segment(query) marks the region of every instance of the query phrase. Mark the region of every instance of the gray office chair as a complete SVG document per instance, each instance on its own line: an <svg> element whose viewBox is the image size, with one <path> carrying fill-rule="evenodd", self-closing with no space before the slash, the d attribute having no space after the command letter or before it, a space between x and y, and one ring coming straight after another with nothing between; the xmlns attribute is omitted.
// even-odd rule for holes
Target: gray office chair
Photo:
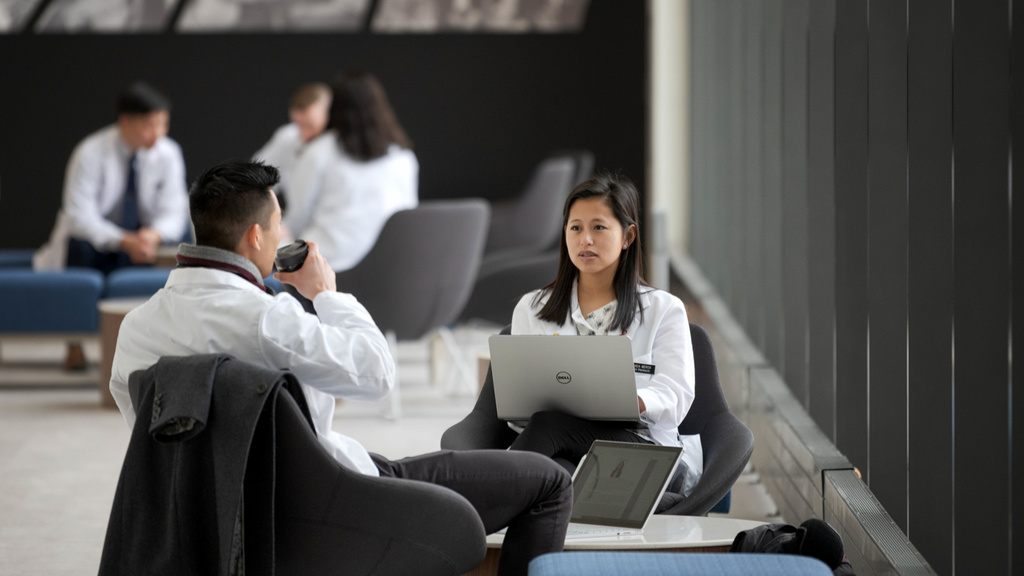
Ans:
<svg viewBox="0 0 1024 576"><path fill-rule="evenodd" d="M461 321L484 320L501 326L509 322L516 303L522 294L551 282L557 273L559 244L562 240L562 211L566 199L575 185L591 176L594 166L594 155L587 150L567 150L553 153L539 165L523 194L513 199L494 203L487 245L477 281L460 317Z"/></svg>
<svg viewBox="0 0 1024 576"><path fill-rule="evenodd" d="M492 203L492 215L485 252L488 256L506 250L514 250L535 253L549 248L557 239L561 226L561 211L565 200L574 185L573 179L576 173L576 163L574 157L567 155L547 157L536 167L528 184L518 196Z"/></svg>
<svg viewBox="0 0 1024 576"><path fill-rule="evenodd" d="M483 251L489 216L489 205L482 199L422 202L417 208L401 211L390 217L372 249L363 260L352 269L337 273L337 290L353 294L367 309L380 329L387 335L393 351L398 340L416 340L436 329L441 333L459 368L465 368L453 339L445 327L454 322L465 304L477 275ZM400 396L396 381L390 416L400 416ZM471 383L475 378L468 373L462 377Z"/></svg>
<svg viewBox="0 0 1024 576"><path fill-rule="evenodd" d="M750 430L729 411L720 383L712 345L705 331L698 325L691 323L690 327L695 367L695 399L689 411L678 429L680 434L700 434L703 449L704 467L701 479L688 496L681 494L682 476L675 478L658 505L657 513L684 515L704 515L728 494L749 460L755 441ZM489 369L476 404L470 414L444 432L441 439L441 447L445 449L462 450L492 448L507 448L517 435L496 417L492 375ZM502 334L510 334L510 327L506 327Z"/></svg>
<svg viewBox="0 0 1024 576"><path fill-rule="evenodd" d="M484 528L478 515L469 502L452 490L423 482L368 476L348 470L331 457L321 445L293 399L282 393L277 400L275 433L277 484L275 491L275 565L277 574L288 575L344 574L359 575L457 575L470 571L483 560L486 548Z"/></svg>

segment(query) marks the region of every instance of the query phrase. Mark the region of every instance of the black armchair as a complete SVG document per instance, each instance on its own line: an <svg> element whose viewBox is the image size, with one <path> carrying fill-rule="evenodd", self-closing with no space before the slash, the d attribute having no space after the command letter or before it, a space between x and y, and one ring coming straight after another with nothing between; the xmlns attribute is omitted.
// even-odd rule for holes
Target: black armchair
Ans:
<svg viewBox="0 0 1024 576"><path fill-rule="evenodd" d="M667 491L658 506L657 513L682 515L704 515L727 495L747 464L754 448L754 437L750 430L730 412L720 385L713 347L705 329L691 322L690 327L695 367L695 399L689 411L678 429L681 435L700 434L703 451L703 473L701 478L688 496L684 496L677 486L669 486L677 490Z"/></svg>
<svg viewBox="0 0 1024 576"><path fill-rule="evenodd" d="M424 482L369 476L344 468L317 440L300 387L292 374L215 355L162 358L151 370L134 373L131 384L137 417L112 508L99 570L99 575L231 573L297 575L408 575L457 576L475 568L483 559L486 549L484 528L478 513L466 499L452 490Z"/></svg>
<svg viewBox="0 0 1024 576"><path fill-rule="evenodd" d="M659 504L657 513L684 515L704 515L726 496L746 465L753 451L754 439L749 429L730 412L720 385L713 347L707 333L698 325L691 323L690 327L695 366L695 399L687 415L679 427L679 433L685 435L700 434L703 451L703 475L688 497L681 493L681 479L672 483ZM492 377L489 369L476 404L470 414L444 432L441 439L441 448L459 450L494 448L507 448L515 438L515 433L496 417ZM510 327L506 327L501 333L510 334Z"/></svg>

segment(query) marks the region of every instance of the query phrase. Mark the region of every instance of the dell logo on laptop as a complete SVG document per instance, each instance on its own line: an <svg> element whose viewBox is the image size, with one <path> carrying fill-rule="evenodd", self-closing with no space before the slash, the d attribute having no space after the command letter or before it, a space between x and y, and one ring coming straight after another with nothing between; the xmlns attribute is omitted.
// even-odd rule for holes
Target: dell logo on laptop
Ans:
<svg viewBox="0 0 1024 576"><path fill-rule="evenodd" d="M563 384L567 384L571 382L572 378L568 372L563 371L556 374L556 379L559 383Z"/></svg>

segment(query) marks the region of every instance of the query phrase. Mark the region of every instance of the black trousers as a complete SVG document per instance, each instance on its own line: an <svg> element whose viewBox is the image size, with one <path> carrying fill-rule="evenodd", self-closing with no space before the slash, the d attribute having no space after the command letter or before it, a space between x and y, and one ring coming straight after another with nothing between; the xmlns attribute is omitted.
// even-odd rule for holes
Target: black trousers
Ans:
<svg viewBox="0 0 1024 576"><path fill-rule="evenodd" d="M527 575L529 561L539 555L562 550L573 503L571 478L564 470L549 459L538 454L500 450L471 450L467 451L442 451L393 461L376 454L371 454L382 476L423 481L449 488L466 498L478 512L488 534L507 527L499 563L500 576Z"/></svg>
<svg viewBox="0 0 1024 576"><path fill-rule="evenodd" d="M625 428L622 423L593 421L580 418L558 411L542 411L534 414L522 433L511 444L508 450L535 452L552 458L570 472L574 471L580 460L587 452L594 440L604 440L651 444L651 442Z"/></svg>
<svg viewBox="0 0 1024 576"><path fill-rule="evenodd" d="M129 256L126 252L105 252L97 250L90 242L76 239L69 238L66 263L67 267L79 267L96 269L106 275L117 269L131 266L133 265Z"/></svg>

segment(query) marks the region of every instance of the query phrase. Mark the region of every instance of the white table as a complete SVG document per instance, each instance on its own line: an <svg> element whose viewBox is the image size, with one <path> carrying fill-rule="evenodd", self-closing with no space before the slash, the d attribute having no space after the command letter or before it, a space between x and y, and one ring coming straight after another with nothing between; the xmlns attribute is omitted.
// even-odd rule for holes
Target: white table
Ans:
<svg viewBox="0 0 1024 576"><path fill-rule="evenodd" d="M651 516L642 535L568 539L563 548L567 551L694 552L727 552L737 533L763 524L764 522L730 518L665 515ZM479 576L496 574L504 534L493 534L487 537L487 553L483 563L467 575Z"/></svg>

